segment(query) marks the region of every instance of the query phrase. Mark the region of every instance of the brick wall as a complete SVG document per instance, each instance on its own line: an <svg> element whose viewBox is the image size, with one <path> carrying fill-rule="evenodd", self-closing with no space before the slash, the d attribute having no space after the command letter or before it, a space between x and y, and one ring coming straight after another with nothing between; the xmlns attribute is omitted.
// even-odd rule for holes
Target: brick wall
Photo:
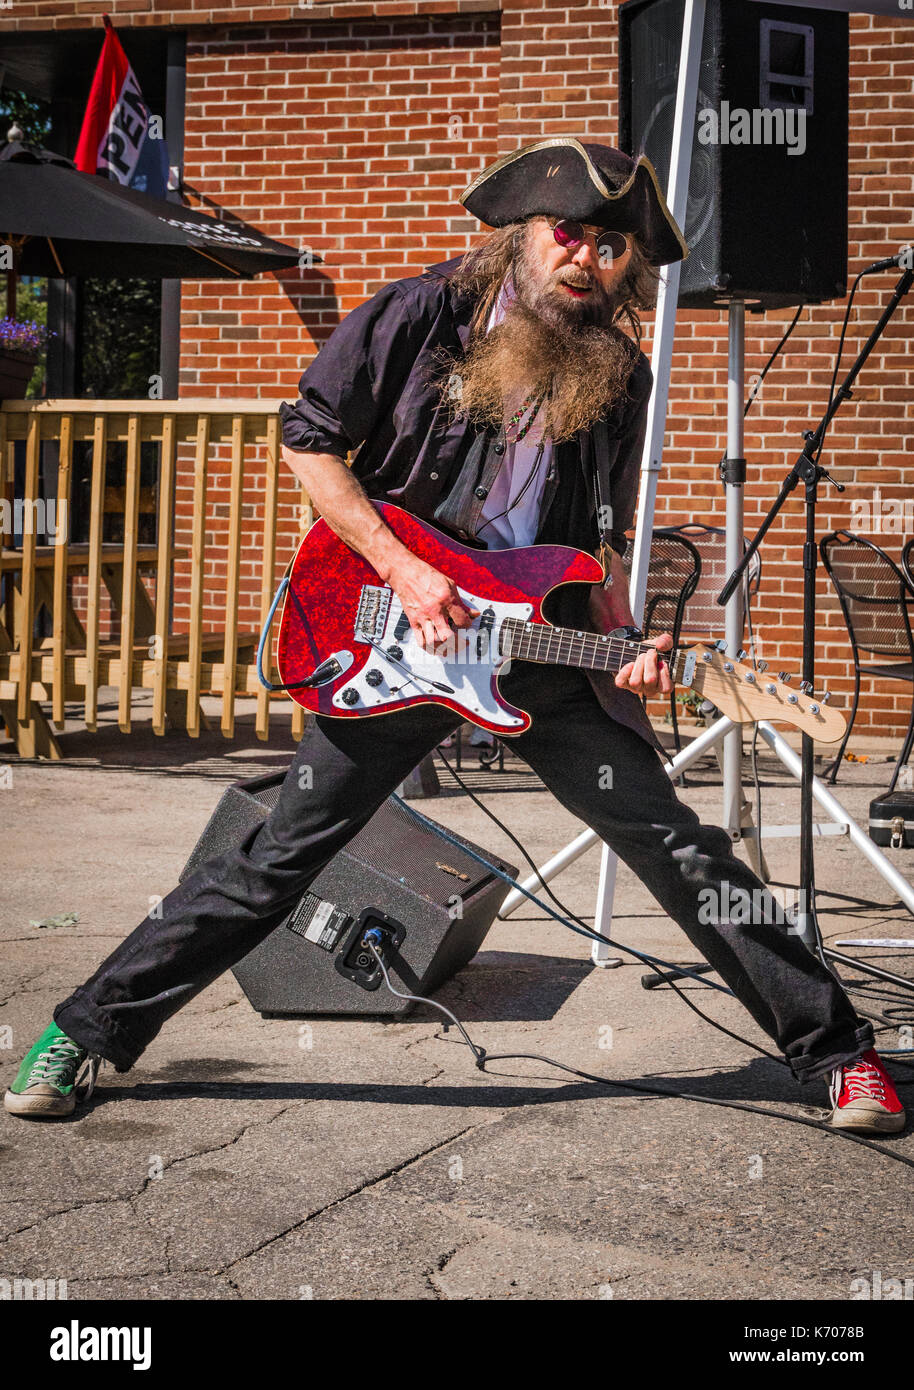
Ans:
<svg viewBox="0 0 914 1390"><path fill-rule="evenodd" d="M296 383L295 365L309 357L345 313L388 281L465 250L477 225L455 202L472 175L497 152L498 15L475 17L295 25L238 31L218 28L192 31L188 44L185 179L208 198L284 241L320 257L323 264L249 282L185 282L182 309L182 390L183 394L284 394Z"/></svg>

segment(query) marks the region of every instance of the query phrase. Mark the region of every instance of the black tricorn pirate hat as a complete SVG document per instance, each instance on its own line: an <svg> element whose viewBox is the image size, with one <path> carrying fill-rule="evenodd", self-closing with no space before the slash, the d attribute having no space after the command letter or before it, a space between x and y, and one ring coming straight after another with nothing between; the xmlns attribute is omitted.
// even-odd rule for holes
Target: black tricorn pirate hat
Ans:
<svg viewBox="0 0 914 1390"><path fill-rule="evenodd" d="M650 263L661 265L681 260L688 256L688 245L667 206L651 163L643 154L636 161L613 147L595 143L583 144L573 137L554 137L520 148L484 170L459 199L470 213L489 226L499 227L537 215L571 218L580 222L638 234Z"/></svg>

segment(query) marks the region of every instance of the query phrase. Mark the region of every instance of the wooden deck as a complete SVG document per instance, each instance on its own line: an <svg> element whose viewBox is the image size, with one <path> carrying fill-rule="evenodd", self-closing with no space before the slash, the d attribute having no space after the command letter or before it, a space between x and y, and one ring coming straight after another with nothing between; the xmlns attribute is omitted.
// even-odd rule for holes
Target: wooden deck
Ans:
<svg viewBox="0 0 914 1390"><path fill-rule="evenodd" d="M277 522L280 485L280 433L276 402L236 400L124 401L6 401L0 404L0 479L5 503L0 567L5 597L0 612L0 712L22 756L61 756L51 725L62 728L66 703L79 702L87 728L96 729L98 692L105 685L118 689L118 726L129 733L133 690L153 690L153 729L160 735L177 723L194 737L205 723L199 699L204 693L221 695L221 730L226 739L234 735L236 698L256 695L256 735L268 738L271 696L259 682L256 670L257 631L240 625L242 530L248 540L252 529L243 519L244 496L255 495L262 512L256 549L259 572L253 580L262 624L292 547L277 557ZM204 624L209 534L208 493L216 450L228 457L228 523L221 554L227 561L222 612L213 624L211 595ZM91 450L87 541L75 543L69 538L74 446L80 440ZM175 548L176 467L182 450L192 461L193 506L187 548ZM141 446L157 444L156 544L140 544L140 504L148 512L150 488L141 488ZM54 544L39 544L33 518L43 513L39 486L42 462L47 493L49 471L56 471ZM185 633L171 631L176 560L189 571L180 597L189 614ZM125 445L124 485L108 485L109 444ZM25 483L13 497L13 449L17 440L25 444ZM117 641L104 641L100 622L105 592L120 630ZM308 497L294 482L299 535L314 519ZM123 540L113 544L104 538L105 519L114 511L123 516ZM42 607L50 614L51 636L36 636L36 620ZM292 736L303 733L305 712L293 706ZM22 519L20 545L13 545L16 510ZM82 576L78 612L74 598L74 576ZM154 595L145 586L143 574L155 578ZM40 706L50 703L50 721Z"/></svg>

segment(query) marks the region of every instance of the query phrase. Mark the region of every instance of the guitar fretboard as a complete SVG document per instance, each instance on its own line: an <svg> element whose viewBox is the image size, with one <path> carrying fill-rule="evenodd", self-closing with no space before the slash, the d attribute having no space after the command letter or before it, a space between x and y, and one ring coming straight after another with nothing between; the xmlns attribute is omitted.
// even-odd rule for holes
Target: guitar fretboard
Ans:
<svg viewBox="0 0 914 1390"><path fill-rule="evenodd" d="M542 623L533 623L514 618L506 618L500 629L500 646L502 654L509 657L548 664L565 665L612 672L618 671L644 651L653 649L650 644L579 630L555 627ZM675 680L680 655L674 651L664 654Z"/></svg>

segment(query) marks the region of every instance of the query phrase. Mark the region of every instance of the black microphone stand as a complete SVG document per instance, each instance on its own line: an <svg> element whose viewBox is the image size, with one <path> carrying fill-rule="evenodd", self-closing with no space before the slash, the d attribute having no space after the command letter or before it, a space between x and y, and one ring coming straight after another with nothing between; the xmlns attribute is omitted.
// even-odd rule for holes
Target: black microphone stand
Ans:
<svg viewBox="0 0 914 1390"><path fill-rule="evenodd" d="M789 495L802 483L805 494L805 536L803 552L803 638L802 689L811 694L815 675L815 592L818 551L816 540L816 509L819 483L824 477L841 493L845 488L829 475L819 461L827 428L844 401L852 397L852 387L861 369L914 280L914 270L908 269L899 279L890 301L833 398L815 431L804 431L804 448L782 484L779 493L750 544L716 600L718 604L725 605L737 586L770 527ZM797 928L804 942L828 968L828 958L845 962L871 974L914 990L914 982L825 948L816 912L813 836L814 739L804 731L801 749L800 892Z"/></svg>

